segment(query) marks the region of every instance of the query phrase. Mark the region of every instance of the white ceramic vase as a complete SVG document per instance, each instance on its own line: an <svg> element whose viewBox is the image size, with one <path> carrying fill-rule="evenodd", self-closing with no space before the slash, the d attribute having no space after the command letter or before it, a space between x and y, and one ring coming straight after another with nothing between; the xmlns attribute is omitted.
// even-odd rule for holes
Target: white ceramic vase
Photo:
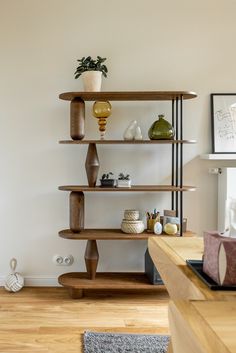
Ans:
<svg viewBox="0 0 236 353"><path fill-rule="evenodd" d="M137 121L135 120L133 120L129 125L125 131L123 135L124 140L133 140L135 135L135 130L137 125Z"/></svg>
<svg viewBox="0 0 236 353"><path fill-rule="evenodd" d="M84 91L91 92L101 91L102 77L102 72L100 71L84 71L81 76L83 81Z"/></svg>
<svg viewBox="0 0 236 353"><path fill-rule="evenodd" d="M138 125L135 130L134 139L137 140L142 140L143 139L141 129Z"/></svg>

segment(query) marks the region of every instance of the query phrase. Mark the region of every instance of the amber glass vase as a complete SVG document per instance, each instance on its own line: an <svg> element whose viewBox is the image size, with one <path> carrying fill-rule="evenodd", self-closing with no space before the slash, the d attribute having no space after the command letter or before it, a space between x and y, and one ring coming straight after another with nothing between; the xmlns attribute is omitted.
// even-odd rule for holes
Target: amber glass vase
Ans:
<svg viewBox="0 0 236 353"><path fill-rule="evenodd" d="M107 122L106 120L111 114L111 110L112 108L110 102L106 101L96 101L93 106L93 114L98 120L99 129L100 133L100 139L104 139L105 134L106 130L106 126Z"/></svg>

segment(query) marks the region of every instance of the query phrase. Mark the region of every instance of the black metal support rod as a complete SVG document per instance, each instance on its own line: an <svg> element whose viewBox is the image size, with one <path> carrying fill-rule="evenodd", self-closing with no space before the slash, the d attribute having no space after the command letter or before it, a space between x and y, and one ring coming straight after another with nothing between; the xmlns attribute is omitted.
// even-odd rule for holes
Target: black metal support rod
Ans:
<svg viewBox="0 0 236 353"><path fill-rule="evenodd" d="M175 162L175 186L178 187L179 181L179 177L178 179L179 173L179 146L180 145L176 144L175 151L175 157L176 155ZM176 140L180 139L179 138L179 115L178 117L179 109L179 99L177 96L176 101L175 119L176 125L175 123L176 133ZM176 215L178 218L179 211L178 192L177 190L175 193L175 205Z"/></svg>
<svg viewBox="0 0 236 353"><path fill-rule="evenodd" d="M175 164L175 144L172 144L172 163L171 180L171 185L174 186L174 182ZM175 107L175 101L176 100L172 99L172 125L174 129L175 127L175 121L174 117L175 113L174 109ZM174 198L175 194L173 190L171 193L171 209L174 210Z"/></svg>
<svg viewBox="0 0 236 353"><path fill-rule="evenodd" d="M183 193L184 192L180 191L180 236L184 235L183 234ZM183 143L181 143L180 146L180 186L182 189L183 185ZM183 97L181 94L180 103L180 139L183 140Z"/></svg>

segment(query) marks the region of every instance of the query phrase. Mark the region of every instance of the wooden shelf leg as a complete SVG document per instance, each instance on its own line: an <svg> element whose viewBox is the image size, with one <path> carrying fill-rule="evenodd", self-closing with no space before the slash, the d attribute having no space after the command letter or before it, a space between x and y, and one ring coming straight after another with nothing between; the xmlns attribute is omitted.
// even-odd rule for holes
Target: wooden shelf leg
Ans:
<svg viewBox="0 0 236 353"><path fill-rule="evenodd" d="M95 280L97 265L98 265L99 255L98 251L97 244L96 240L88 240L85 252L85 257L84 255L87 271L88 275L89 279Z"/></svg>
<svg viewBox="0 0 236 353"><path fill-rule="evenodd" d="M88 150L85 165L87 176L89 186L92 187L96 186L97 176L98 176L99 166L100 166L97 151L96 144L94 143L90 143L88 147Z"/></svg>
<svg viewBox="0 0 236 353"><path fill-rule="evenodd" d="M67 288L70 296L71 296L72 299L79 299L83 297L83 291L82 289L72 288Z"/></svg>
<svg viewBox="0 0 236 353"><path fill-rule="evenodd" d="M70 195L70 227L71 231L75 232L79 232L84 229L84 193L82 192L71 192Z"/></svg>
<svg viewBox="0 0 236 353"><path fill-rule="evenodd" d="M70 134L72 139L75 140L80 140L84 138L85 134L85 127L84 129L85 121L85 105L84 101L80 98L75 98L71 101L70 110Z"/></svg>

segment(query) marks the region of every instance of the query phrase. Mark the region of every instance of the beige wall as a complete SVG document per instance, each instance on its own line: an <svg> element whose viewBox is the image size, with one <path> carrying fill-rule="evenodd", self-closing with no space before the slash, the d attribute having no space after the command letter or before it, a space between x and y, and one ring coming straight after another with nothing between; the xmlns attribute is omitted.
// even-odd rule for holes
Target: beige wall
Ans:
<svg viewBox="0 0 236 353"><path fill-rule="evenodd" d="M85 242L67 241L57 237L58 230L68 227L68 194L56 190L58 185L87 183L84 168L86 146L60 146L57 140L69 138L69 103L58 100L58 93L81 89L81 82L74 80L73 75L76 65L76 59L86 55L100 55L108 58L109 75L103 86L103 90L192 90L198 93L197 99L185 103L185 137L198 139L197 146L185 146L185 183L198 185L198 191L185 195L185 214L189 222L189 228L201 235L204 229L216 228L217 177L207 174L210 166L225 166L225 162L210 162L199 160L199 154L209 152L211 148L209 94L213 92L235 92L236 73L235 66L236 48L235 44L236 32L235 19L236 1L218 1L102 0L98 1L62 0L0 0L0 35L1 53L0 106L1 128L0 148L1 170L1 220L0 277L8 272L8 260L15 255L19 262L19 270L36 281L31 283L53 283L53 278L69 269L53 266L52 259L54 254L72 254L75 258L75 265L68 270L84 270L83 257ZM122 171L130 173L135 183L148 183L163 182L170 174L170 149L157 147L155 151L149 146L134 147L130 146L99 146L101 172L111 170L115 173ZM165 194L100 195L90 194L86 197L86 227L119 227L123 210L130 207L144 211L153 207L161 209L169 207L169 196ZM145 136L149 127L159 113L165 112L170 117L169 105L145 102L139 103L117 103L113 103L113 114L108 123L108 138L120 138L129 121L135 118L140 124ZM142 270L145 242L108 242L99 242L100 260L99 270ZM87 137L97 137L97 126L88 106L86 123ZM42 278L42 282L37 282L37 278Z"/></svg>

